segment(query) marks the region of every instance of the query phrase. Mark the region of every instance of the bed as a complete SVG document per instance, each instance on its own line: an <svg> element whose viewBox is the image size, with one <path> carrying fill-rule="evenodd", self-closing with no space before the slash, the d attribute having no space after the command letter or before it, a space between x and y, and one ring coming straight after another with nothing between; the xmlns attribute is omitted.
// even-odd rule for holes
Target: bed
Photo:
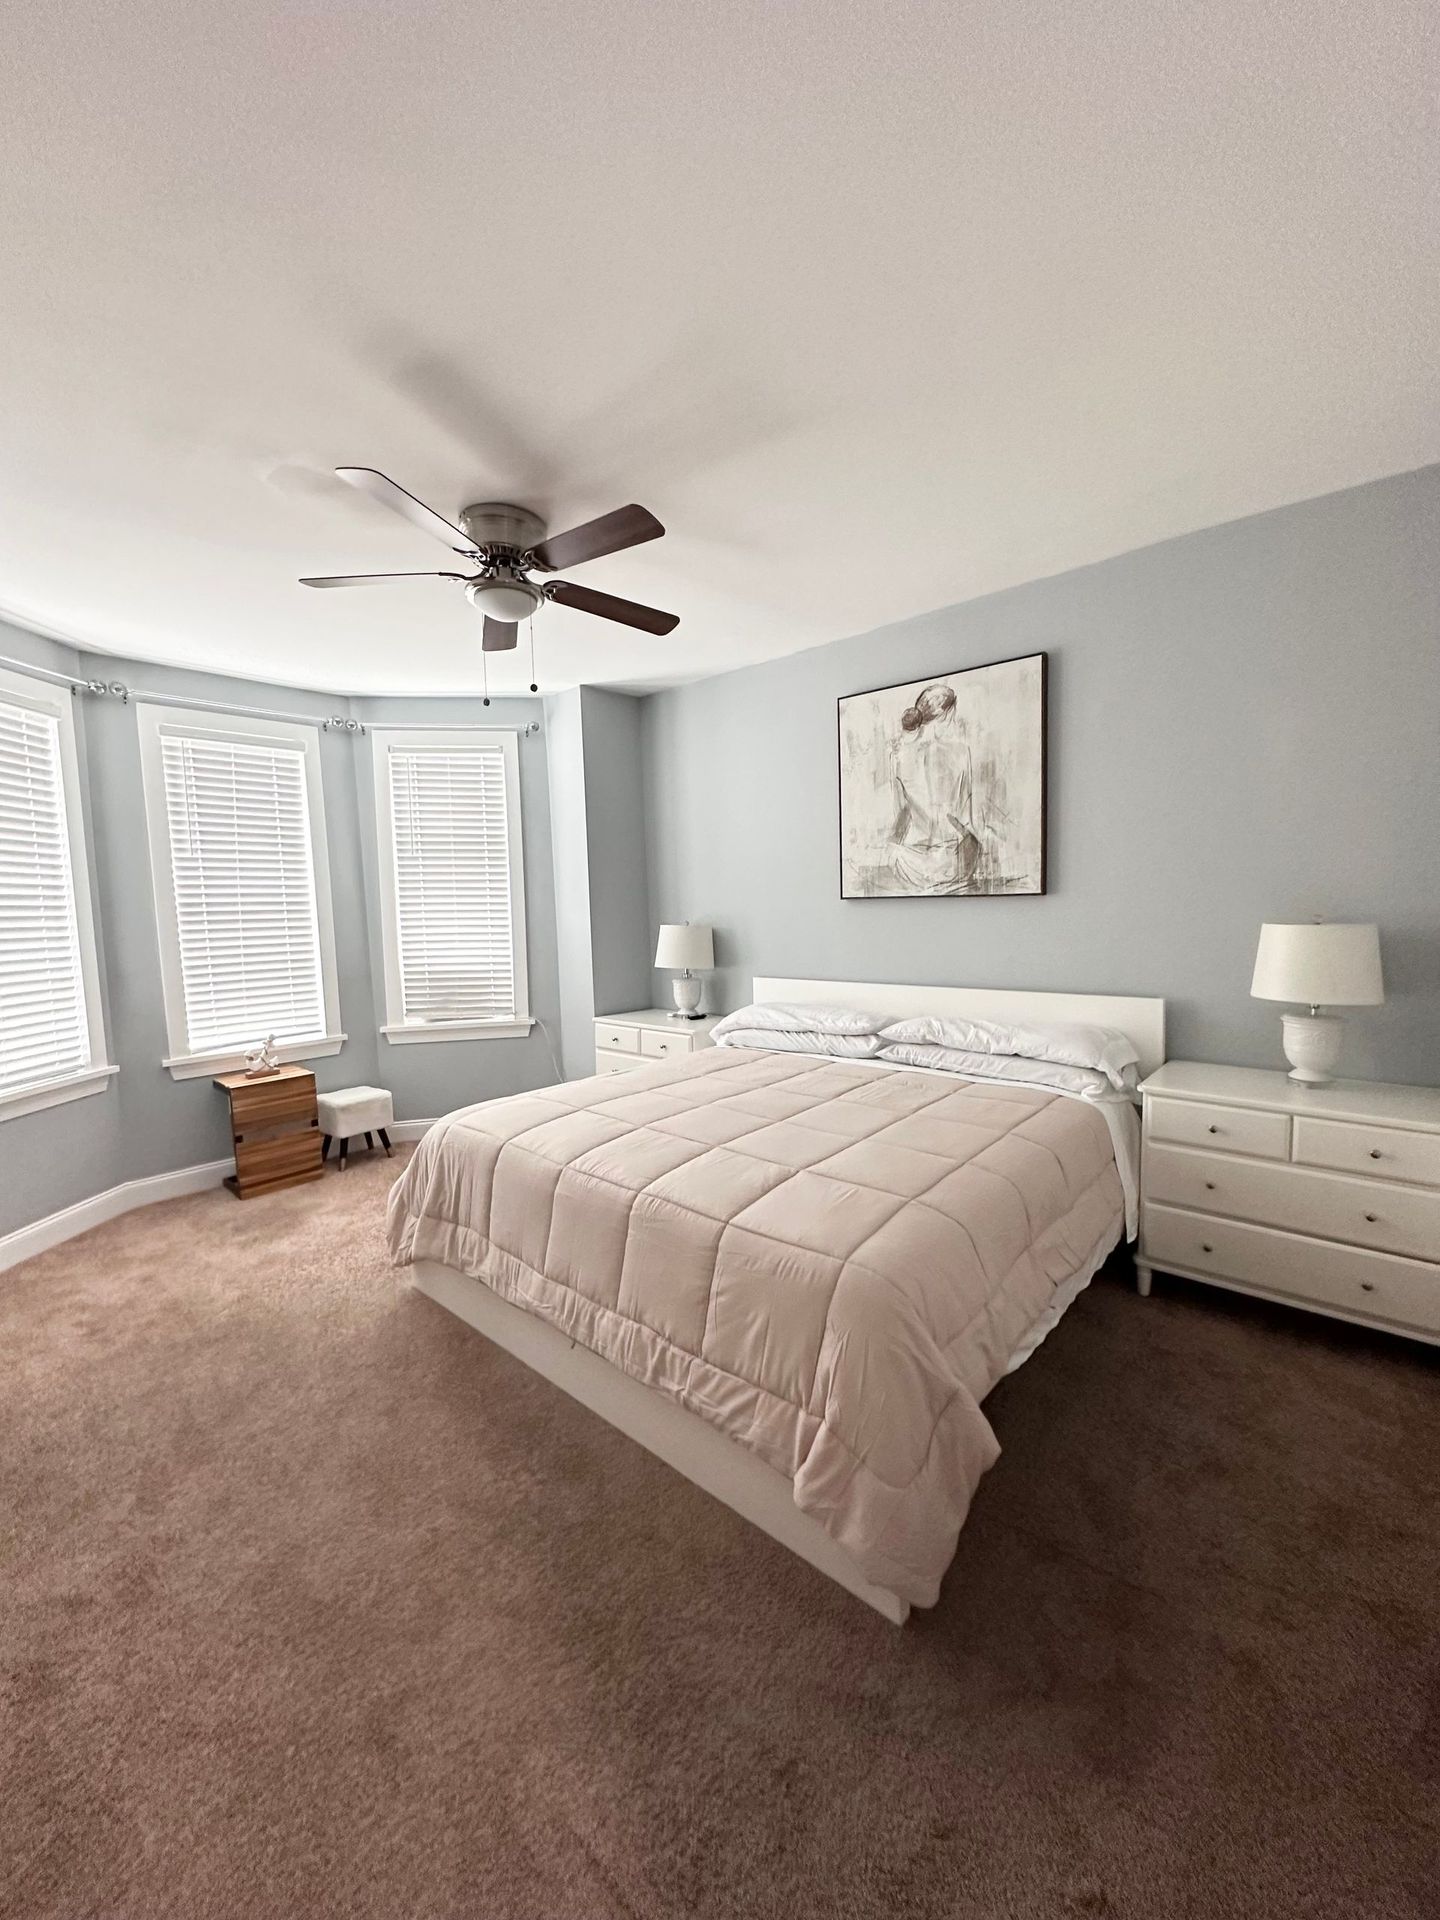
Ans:
<svg viewBox="0 0 1440 1920"><path fill-rule="evenodd" d="M632 1074L562 1084L464 1109L431 1128L391 1197L391 1251L419 1288L899 1625L912 1605L933 1605L976 1485L999 1451L980 1404L997 1380L1031 1354L1133 1223L1138 1144L1133 1105L890 1065L795 1052L706 1050ZM927 1012L994 1020L1083 1021L1124 1031L1147 1073L1164 1060L1163 1001L765 978L755 979L754 1000L865 1008L896 1018Z"/></svg>

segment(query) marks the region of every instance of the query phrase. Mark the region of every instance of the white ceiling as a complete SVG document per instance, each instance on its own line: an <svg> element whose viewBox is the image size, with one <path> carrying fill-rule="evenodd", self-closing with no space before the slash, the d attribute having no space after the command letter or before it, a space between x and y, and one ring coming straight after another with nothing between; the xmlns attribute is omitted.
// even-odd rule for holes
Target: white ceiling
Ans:
<svg viewBox="0 0 1440 1920"><path fill-rule="evenodd" d="M1204 526L1440 458L1435 97L1439 11L1411 0L1161 0L707 0L530 1L515 7L437 0L94 0L9 10L0 75L0 606L28 624L110 650L335 689L453 691L478 684L478 615L441 582L314 595L297 574L447 566L446 550L327 475L337 462L379 466L449 516L468 500L517 499L563 527L633 498L667 522L666 540L574 571L588 583L677 611L682 625L664 641L551 607L536 623L542 683L664 684L790 651ZM495 684L529 680L512 657Z"/></svg>

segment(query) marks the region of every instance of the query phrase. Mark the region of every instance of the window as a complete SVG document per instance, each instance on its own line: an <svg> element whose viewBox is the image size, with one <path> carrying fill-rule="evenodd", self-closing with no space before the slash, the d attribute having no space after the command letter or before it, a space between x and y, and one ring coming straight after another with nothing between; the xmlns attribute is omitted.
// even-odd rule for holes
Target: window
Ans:
<svg viewBox="0 0 1440 1920"><path fill-rule="evenodd" d="M9 1117L101 1091L115 1069L106 1064L71 693L28 676L0 672L0 1117Z"/></svg>
<svg viewBox="0 0 1440 1920"><path fill-rule="evenodd" d="M281 722L201 716L171 708L142 706L137 710L170 1052L165 1062L177 1079L240 1065L244 1050L273 1034L282 1060L337 1053L341 1044L317 729Z"/></svg>
<svg viewBox="0 0 1440 1920"><path fill-rule="evenodd" d="M381 730L373 734L377 831L380 861L386 989L386 1037L393 1043L522 1035L529 1029L517 740L513 733L484 730Z"/></svg>

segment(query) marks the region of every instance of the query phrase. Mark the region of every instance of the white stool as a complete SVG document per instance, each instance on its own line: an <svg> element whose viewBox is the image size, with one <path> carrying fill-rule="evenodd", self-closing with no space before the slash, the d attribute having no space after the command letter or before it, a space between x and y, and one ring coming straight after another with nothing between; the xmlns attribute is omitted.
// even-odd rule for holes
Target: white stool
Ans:
<svg viewBox="0 0 1440 1920"><path fill-rule="evenodd" d="M392 1152L387 1130L393 1123L393 1100L388 1090L367 1086L358 1086L317 1095L318 1122L323 1132L322 1161L327 1160L332 1138L339 1140L338 1166L341 1171L346 1168L350 1142L363 1133L368 1147L373 1149L376 1132L387 1156Z"/></svg>

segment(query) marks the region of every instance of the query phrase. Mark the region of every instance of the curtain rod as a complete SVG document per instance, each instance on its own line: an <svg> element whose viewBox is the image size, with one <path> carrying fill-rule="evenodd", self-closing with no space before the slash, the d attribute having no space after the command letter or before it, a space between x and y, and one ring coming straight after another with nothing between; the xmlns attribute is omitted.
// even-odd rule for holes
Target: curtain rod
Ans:
<svg viewBox="0 0 1440 1920"><path fill-rule="evenodd" d="M130 687L123 682L84 678L0 654L0 664L70 688L74 697L82 693L115 697L128 704L131 698L195 710L228 713L318 727L321 731L363 736L370 730L365 723L339 714L323 718L219 700L156 692ZM487 722L491 730L515 732L525 738L541 732L540 722L533 720L525 723ZM406 725L401 723L371 721L370 725ZM412 699L426 696L399 696ZM365 699L376 696L352 696ZM438 727L446 723L429 723ZM407 730L417 730L413 724Z"/></svg>

